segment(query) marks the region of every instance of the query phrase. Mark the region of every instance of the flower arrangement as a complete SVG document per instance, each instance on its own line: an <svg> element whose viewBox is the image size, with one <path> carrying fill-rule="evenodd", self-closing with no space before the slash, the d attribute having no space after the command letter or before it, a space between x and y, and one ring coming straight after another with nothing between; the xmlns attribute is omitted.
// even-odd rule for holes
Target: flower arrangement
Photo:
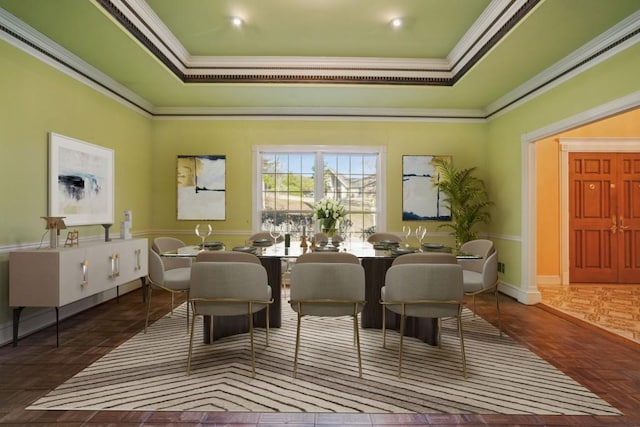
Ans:
<svg viewBox="0 0 640 427"><path fill-rule="evenodd" d="M346 216L346 208L339 202L329 198L324 198L315 204L313 217L321 222L321 231L331 237L335 234L337 223L339 220L343 220Z"/></svg>

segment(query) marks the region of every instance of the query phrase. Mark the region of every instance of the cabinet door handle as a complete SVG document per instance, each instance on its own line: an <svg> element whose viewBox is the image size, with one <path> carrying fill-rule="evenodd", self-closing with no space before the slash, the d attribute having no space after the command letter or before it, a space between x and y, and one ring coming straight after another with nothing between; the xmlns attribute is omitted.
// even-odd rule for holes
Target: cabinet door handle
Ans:
<svg viewBox="0 0 640 427"><path fill-rule="evenodd" d="M116 278L120 275L119 270L119 254L115 253L117 254L112 255L111 258L111 273L110 277L112 278Z"/></svg>
<svg viewBox="0 0 640 427"><path fill-rule="evenodd" d="M136 249L135 251L136 261L136 265L135 269L136 271L141 269L141 249Z"/></svg>
<svg viewBox="0 0 640 427"><path fill-rule="evenodd" d="M82 270L82 281L79 285L84 286L88 284L88 268L89 264L88 260L85 259L81 264Z"/></svg>

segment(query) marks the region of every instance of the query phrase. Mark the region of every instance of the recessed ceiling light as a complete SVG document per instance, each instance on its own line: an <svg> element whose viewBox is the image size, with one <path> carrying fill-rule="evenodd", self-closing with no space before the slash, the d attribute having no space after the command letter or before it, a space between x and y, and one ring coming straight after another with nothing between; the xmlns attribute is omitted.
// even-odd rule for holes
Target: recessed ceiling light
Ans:
<svg viewBox="0 0 640 427"><path fill-rule="evenodd" d="M399 28L402 27L403 23L403 22L402 18L395 18L390 21L390 26L395 29L395 28Z"/></svg>
<svg viewBox="0 0 640 427"><path fill-rule="evenodd" d="M234 27L239 28L240 28L244 25L244 21L242 18L238 17L232 17L231 19L231 23Z"/></svg>

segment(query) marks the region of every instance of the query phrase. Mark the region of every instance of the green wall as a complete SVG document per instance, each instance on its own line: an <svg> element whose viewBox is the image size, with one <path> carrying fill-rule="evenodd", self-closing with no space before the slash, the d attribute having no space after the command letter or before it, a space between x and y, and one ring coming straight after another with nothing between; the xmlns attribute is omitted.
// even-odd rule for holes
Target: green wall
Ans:
<svg viewBox="0 0 640 427"><path fill-rule="evenodd" d="M148 230L151 224L150 191L152 177L149 156L151 149L151 120L7 44L0 41L0 92L2 96L0 107L0 191L2 195L2 212L0 218L0 245L20 246L38 243L44 238L44 245L48 247L48 236L44 236L44 222L40 217L48 213L48 132L54 132L113 149L115 153L115 193L114 208L115 224L112 233L119 233L119 221L123 219L123 210L133 210L134 231ZM8 253L0 253L0 325L11 320L11 311L8 306ZM76 227L82 237L101 235L105 232L101 226ZM61 237L62 242L66 235L63 230Z"/></svg>
<svg viewBox="0 0 640 427"><path fill-rule="evenodd" d="M154 123L153 170L153 228L161 230L184 230L183 240L196 242L192 231L197 221L176 221L176 155L216 154L226 155L227 199L227 221L210 221L214 228L214 239L222 240L228 246L242 243L251 234L252 204L252 146L257 145L353 145L382 146L386 148L387 208L387 230L398 231L402 229L402 156L407 154L436 155L452 155L456 164L461 167L479 166L479 174L484 172L482 165L485 160L485 125L481 123L428 123L406 122L266 120L186 121L173 121L161 120ZM427 225L430 230L435 231L438 223L433 222Z"/></svg>

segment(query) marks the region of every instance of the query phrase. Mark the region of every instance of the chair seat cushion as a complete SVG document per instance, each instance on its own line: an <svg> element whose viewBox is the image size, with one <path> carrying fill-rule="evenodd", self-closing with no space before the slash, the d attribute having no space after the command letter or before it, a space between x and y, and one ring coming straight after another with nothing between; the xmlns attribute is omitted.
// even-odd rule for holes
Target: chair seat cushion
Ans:
<svg viewBox="0 0 640 427"><path fill-rule="evenodd" d="M463 286L466 293L470 292L474 292L482 290L484 286L483 278L482 274L474 271L468 270L463 270Z"/></svg>
<svg viewBox="0 0 640 427"><path fill-rule="evenodd" d="M191 267L183 267L181 268L177 268L165 271L164 276L164 286L172 289L179 290L184 290L189 289L190 285Z"/></svg>

